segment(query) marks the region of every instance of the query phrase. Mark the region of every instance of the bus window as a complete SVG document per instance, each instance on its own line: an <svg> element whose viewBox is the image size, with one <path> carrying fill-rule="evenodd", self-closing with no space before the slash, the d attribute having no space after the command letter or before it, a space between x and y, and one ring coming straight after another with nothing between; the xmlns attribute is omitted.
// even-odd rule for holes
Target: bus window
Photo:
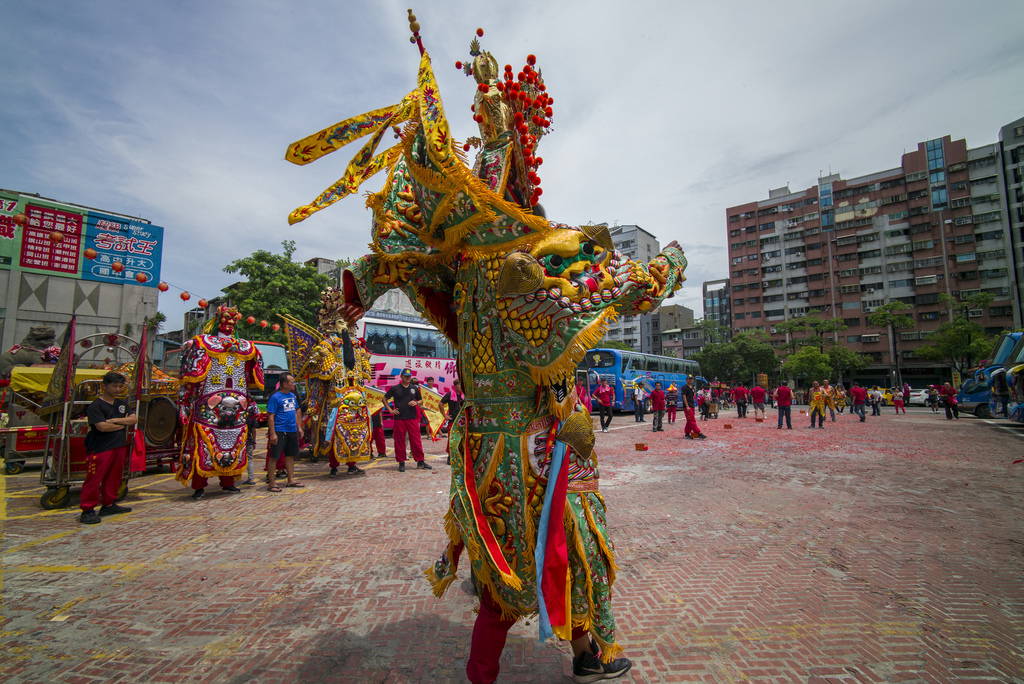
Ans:
<svg viewBox="0 0 1024 684"><path fill-rule="evenodd" d="M423 358L435 358L446 357L440 344L446 342L441 334L435 330L410 328L409 333L412 349L412 356Z"/></svg>
<svg viewBox="0 0 1024 684"><path fill-rule="evenodd" d="M659 372L660 368L659 359L653 356L647 356L646 359L645 370L651 372Z"/></svg>
<svg viewBox="0 0 1024 684"><path fill-rule="evenodd" d="M365 332L366 346L371 353L393 355L408 355L408 349L407 328L397 326L367 322Z"/></svg>
<svg viewBox="0 0 1024 684"><path fill-rule="evenodd" d="M288 361L286 348L279 344L272 344L264 342L257 342L255 343L261 354L264 364L264 370L284 370L288 369Z"/></svg>
<svg viewBox="0 0 1024 684"><path fill-rule="evenodd" d="M602 350L598 351L590 351L586 354L585 359L587 367L592 368L612 368L616 365L616 360L614 352Z"/></svg>

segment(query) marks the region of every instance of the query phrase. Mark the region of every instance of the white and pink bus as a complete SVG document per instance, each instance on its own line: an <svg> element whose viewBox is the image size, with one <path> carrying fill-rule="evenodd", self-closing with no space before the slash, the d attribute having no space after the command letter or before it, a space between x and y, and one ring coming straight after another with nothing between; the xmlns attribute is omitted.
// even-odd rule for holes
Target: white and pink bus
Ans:
<svg viewBox="0 0 1024 684"><path fill-rule="evenodd" d="M434 326L424 322L421 318L405 314L376 311L370 310L358 322L358 336L364 339L371 354L371 385L386 390L400 382L399 375L403 369L408 368L421 386L428 386L427 378L433 378L434 389L443 396L450 389L456 377L456 362L451 344ZM390 428L390 415L383 412L384 427Z"/></svg>

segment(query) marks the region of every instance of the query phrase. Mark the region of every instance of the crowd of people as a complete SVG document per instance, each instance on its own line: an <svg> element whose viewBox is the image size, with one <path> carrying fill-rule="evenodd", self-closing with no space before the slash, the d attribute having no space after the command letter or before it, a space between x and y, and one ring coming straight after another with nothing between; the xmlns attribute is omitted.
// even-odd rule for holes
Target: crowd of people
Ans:
<svg viewBox="0 0 1024 684"><path fill-rule="evenodd" d="M884 390L877 385L863 386L857 381L848 389L830 384L829 380L814 383L807 390L797 390L784 383L773 390L757 385L748 388L741 383L731 387L712 387L705 383L700 389L695 389L695 378L691 375L681 389L672 384L665 388L657 381L650 392L642 382L635 383L630 393L635 423L646 423L649 414L654 432L664 431L664 423L673 424L680 408L686 418L685 438L706 438L697 425L696 414L702 422L718 416L719 411L735 407L737 418L748 418L748 409L752 409L754 420L765 421L767 408L776 408L778 413L778 429L792 429L792 406L800 403L807 404L811 423L808 427L824 429L826 414L832 423L850 406L851 413L865 423L869 408L872 416L880 416L884 406L890 402L896 414L905 414L912 390L907 383L895 391ZM591 412L600 414L600 431L609 433L615 401L615 391L606 378L601 378L593 391L589 394L585 382L580 378L576 388L578 398ZM945 408L947 420L959 419L957 392L948 381L942 386L931 386L926 391L926 404L937 414L941 405Z"/></svg>

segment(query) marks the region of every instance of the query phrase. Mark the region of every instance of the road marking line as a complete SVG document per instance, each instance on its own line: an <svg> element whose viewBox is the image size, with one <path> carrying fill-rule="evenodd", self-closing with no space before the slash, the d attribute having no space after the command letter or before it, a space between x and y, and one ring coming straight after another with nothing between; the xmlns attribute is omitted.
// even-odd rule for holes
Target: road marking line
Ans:
<svg viewBox="0 0 1024 684"><path fill-rule="evenodd" d="M1006 425L1004 421L1000 421L995 419L981 419L984 423L1000 429L1020 438L1024 439L1024 428L1017 428Z"/></svg>

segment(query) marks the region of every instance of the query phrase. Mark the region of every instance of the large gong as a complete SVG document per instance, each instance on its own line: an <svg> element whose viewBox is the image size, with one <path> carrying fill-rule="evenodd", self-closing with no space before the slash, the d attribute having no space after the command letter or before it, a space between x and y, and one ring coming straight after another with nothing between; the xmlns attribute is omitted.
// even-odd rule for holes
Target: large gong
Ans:
<svg viewBox="0 0 1024 684"><path fill-rule="evenodd" d="M173 439L177 428L178 416L177 408L174 402L164 397L159 397L151 400L147 408L144 429L145 442L150 446L163 446Z"/></svg>

